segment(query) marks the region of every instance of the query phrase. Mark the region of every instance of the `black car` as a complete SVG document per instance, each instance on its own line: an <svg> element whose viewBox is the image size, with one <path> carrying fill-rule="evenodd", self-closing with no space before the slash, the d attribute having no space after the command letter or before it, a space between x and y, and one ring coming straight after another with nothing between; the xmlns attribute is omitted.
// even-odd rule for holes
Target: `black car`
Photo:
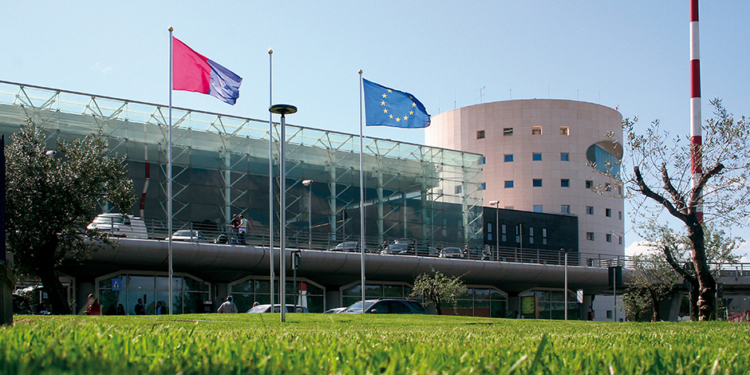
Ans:
<svg viewBox="0 0 750 375"><path fill-rule="evenodd" d="M411 300L387 299L383 299L379 300L365 300L365 309L364 313L371 314L426 314L425 308L419 302ZM362 312L362 300L348 307L343 313L357 314Z"/></svg>
<svg viewBox="0 0 750 375"><path fill-rule="evenodd" d="M387 246L385 249L381 250L380 254L385 254L385 255L389 254L396 255L414 255L414 249L409 246L405 244L395 244L395 243Z"/></svg>

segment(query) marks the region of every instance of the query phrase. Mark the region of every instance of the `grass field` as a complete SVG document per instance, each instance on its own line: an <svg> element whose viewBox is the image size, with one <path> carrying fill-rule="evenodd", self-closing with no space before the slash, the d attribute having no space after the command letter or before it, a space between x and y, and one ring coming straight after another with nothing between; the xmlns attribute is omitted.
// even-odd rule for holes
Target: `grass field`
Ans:
<svg viewBox="0 0 750 375"><path fill-rule="evenodd" d="M16 316L14 327L0 328L0 374L9 374L186 374L534 374L611 374L750 374L750 324L708 323L607 323L488 319L464 317L288 314L286 324L280 324L278 314L212 314L157 317Z"/></svg>

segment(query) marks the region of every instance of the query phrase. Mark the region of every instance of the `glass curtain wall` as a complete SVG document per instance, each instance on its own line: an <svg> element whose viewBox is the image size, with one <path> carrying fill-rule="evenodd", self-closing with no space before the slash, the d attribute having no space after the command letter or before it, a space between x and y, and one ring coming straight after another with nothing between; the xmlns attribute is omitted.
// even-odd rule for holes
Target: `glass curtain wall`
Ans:
<svg viewBox="0 0 750 375"><path fill-rule="evenodd" d="M240 312L245 312L251 309L254 303L265 304L270 304L270 282L269 278L264 278L251 278L238 281L229 285L231 294L234 302ZM325 288L306 279L298 279L295 286L293 281L287 279L286 286L286 304L306 305L309 311L321 313L325 311ZM299 290L301 283L305 284L307 291L304 297ZM275 280L275 290L279 291L279 280Z"/></svg>
<svg viewBox="0 0 750 375"><path fill-rule="evenodd" d="M482 169L481 155L387 140L366 138L364 142L365 232L368 244L374 247L386 240L397 238L414 238L421 244L481 244ZM243 214L254 225L247 237L260 243L268 236L268 171L269 127L267 121L174 108L172 118L174 217L176 229L199 225L219 231L226 230L233 214ZM143 217L152 231L164 231L166 220L166 185L169 117L166 106L15 84L0 81L0 129L8 133L15 132L27 117L44 126L50 136L71 139L100 131L108 137L109 146L120 155L125 155L130 176L134 181L135 194L142 199L133 206L133 213ZM312 248L325 248L348 239L359 239L359 137L355 135L287 125L286 222L289 237L307 239ZM278 144L280 125L274 124L275 166L279 164ZM307 187L301 182L305 180L313 180Z"/></svg>
<svg viewBox="0 0 750 375"><path fill-rule="evenodd" d="M564 291L560 290L541 290L535 289L519 294L522 309L521 314L524 319L555 319L560 320L564 319L565 311ZM579 306L575 293L568 293L568 320L579 320Z"/></svg>
<svg viewBox="0 0 750 375"><path fill-rule="evenodd" d="M155 306L158 301L168 310L169 293L168 276L160 273L154 274L121 272L97 278L97 294L104 315L116 315L118 305L122 304L125 310L126 315L135 315L134 308L139 298L143 300L147 316L155 313ZM173 275L173 295L174 301L173 306L174 314L204 313L204 301L209 300L209 292L210 284L201 280L188 275Z"/></svg>
<svg viewBox="0 0 750 375"><path fill-rule="evenodd" d="M412 285L396 282L369 282L365 284L365 293L366 299L408 299L413 290ZM353 283L340 288L341 292L342 307L347 307L357 302L361 301L361 283Z"/></svg>

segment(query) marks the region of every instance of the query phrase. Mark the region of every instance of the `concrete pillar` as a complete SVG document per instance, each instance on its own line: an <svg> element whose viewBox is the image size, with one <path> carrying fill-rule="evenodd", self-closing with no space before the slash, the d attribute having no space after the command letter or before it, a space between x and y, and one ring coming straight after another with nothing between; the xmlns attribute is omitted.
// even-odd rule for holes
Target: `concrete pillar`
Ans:
<svg viewBox="0 0 750 375"><path fill-rule="evenodd" d="M0 325L13 325L13 303L12 292L15 285L15 278L11 271L11 270L4 260L0 260Z"/></svg>

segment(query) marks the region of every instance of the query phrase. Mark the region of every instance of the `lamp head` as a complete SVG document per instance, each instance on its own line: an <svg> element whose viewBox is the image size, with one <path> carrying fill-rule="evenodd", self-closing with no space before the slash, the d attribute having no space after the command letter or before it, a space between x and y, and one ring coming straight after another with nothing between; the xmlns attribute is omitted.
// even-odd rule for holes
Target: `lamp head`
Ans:
<svg viewBox="0 0 750 375"><path fill-rule="evenodd" d="M500 202L497 200L492 200L494 201L490 201L489 204L492 205L498 205Z"/></svg>
<svg viewBox="0 0 750 375"><path fill-rule="evenodd" d="M308 180L303 180L302 183L304 186L309 186L314 181L312 180L306 179Z"/></svg>

